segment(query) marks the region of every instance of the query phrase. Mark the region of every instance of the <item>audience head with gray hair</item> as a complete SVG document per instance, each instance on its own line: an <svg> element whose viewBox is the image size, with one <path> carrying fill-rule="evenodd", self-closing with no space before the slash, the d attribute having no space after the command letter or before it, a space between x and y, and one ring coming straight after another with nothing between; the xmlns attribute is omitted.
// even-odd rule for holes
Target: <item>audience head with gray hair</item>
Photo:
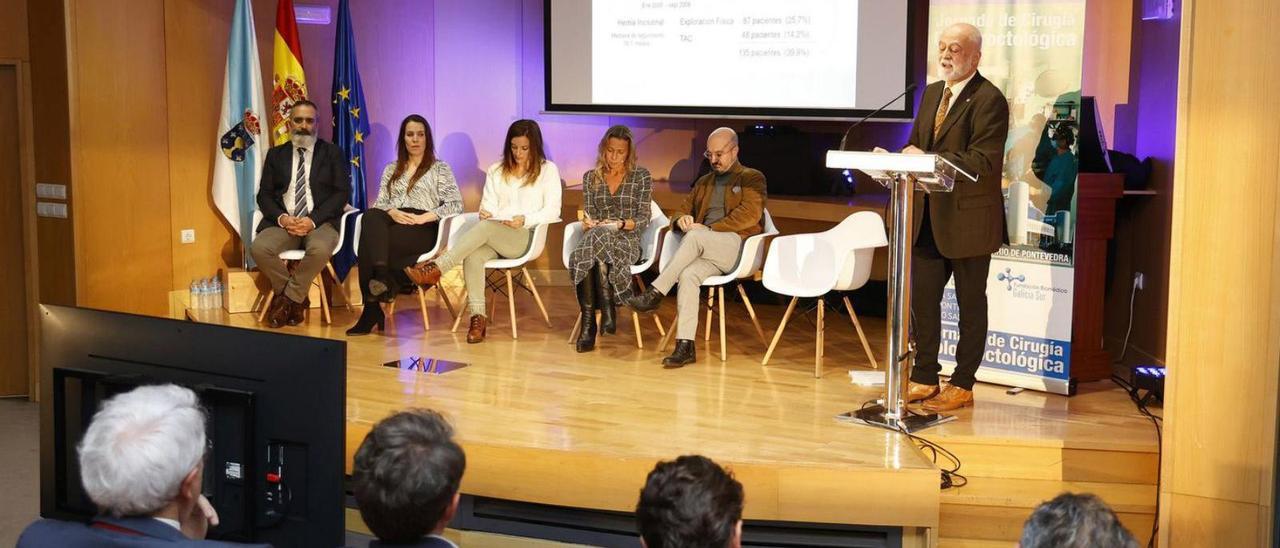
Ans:
<svg viewBox="0 0 1280 548"><path fill-rule="evenodd" d="M1137 548L1138 544L1132 534L1122 526L1114 512L1096 495L1064 493L1038 506L1025 523L1019 546L1025 548Z"/></svg>

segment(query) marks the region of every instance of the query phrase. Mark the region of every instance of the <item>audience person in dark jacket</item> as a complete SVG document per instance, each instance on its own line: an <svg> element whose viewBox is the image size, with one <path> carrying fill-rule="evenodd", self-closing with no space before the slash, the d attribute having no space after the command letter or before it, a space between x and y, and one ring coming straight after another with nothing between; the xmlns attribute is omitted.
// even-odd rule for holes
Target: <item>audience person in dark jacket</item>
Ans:
<svg viewBox="0 0 1280 548"><path fill-rule="evenodd" d="M636 518L642 545L647 548L724 547L739 548L741 544L744 493L742 485L716 463L705 457L692 455L658 463L648 476L636 509Z"/></svg>
<svg viewBox="0 0 1280 548"><path fill-rule="evenodd" d="M1114 512L1096 495L1064 493L1037 507L1025 523L1019 546L1023 548L1137 548L1138 544L1130 532L1122 526Z"/></svg>

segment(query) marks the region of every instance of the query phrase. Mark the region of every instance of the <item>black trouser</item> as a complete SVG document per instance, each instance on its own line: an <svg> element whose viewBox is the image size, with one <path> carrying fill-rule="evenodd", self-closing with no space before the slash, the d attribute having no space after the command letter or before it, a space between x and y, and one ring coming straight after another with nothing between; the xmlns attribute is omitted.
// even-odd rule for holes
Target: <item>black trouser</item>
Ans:
<svg viewBox="0 0 1280 548"><path fill-rule="evenodd" d="M949 384L972 391L976 372L983 358L988 324L986 288L991 259L990 255L956 259L946 258L937 249L926 204L919 236L912 249L911 290L912 327L916 343L915 363L910 377L913 382L924 384L938 384L938 375L941 369L938 358L941 336L941 301L947 281L954 275L956 296L959 310L959 338L955 354L957 364Z"/></svg>
<svg viewBox="0 0 1280 548"><path fill-rule="evenodd" d="M361 231L358 260L361 292L368 299L370 295L368 283L376 271L393 277L393 281L402 287L411 283L403 272L404 267L415 263L418 257L435 246L439 222L433 222L420 225L408 225L396 223L384 209L371 208L365 211L361 219ZM405 209L401 211L417 214L424 213L420 210Z"/></svg>

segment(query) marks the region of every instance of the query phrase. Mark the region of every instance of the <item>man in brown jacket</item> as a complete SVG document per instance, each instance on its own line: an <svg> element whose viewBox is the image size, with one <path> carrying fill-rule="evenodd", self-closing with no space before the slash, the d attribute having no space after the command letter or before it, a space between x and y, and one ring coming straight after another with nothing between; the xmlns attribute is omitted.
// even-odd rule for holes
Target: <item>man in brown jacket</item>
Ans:
<svg viewBox="0 0 1280 548"><path fill-rule="evenodd" d="M674 216L676 229L685 232L679 248L657 278L645 292L631 299L628 304L635 310L642 312L656 310L662 298L678 283L679 289L677 298L678 312L677 342L674 352L663 360L664 368L678 368L695 361L694 337L696 332L699 308L701 283L710 277L727 273L736 266L743 238L763 232L762 218L767 191L765 178L761 172L738 164L738 137L731 128L721 127L712 132L707 141L707 150L704 154L710 161L713 171L698 179L691 192Z"/></svg>
<svg viewBox="0 0 1280 548"><path fill-rule="evenodd" d="M926 87L905 153L936 153L977 177L976 182L957 182L952 193L915 194L911 284L912 327L917 345L907 396L908 402L922 402L927 411L940 412L972 405L975 374L984 356L988 319L986 288L992 254L1000 247L1004 228L1001 183L1004 147L1008 131L1008 103L1000 90L977 71L983 42L978 28L962 23L945 28L937 46L939 74L943 79ZM940 385L938 356L941 339L941 302L948 278L954 278L959 313L955 369L947 385Z"/></svg>

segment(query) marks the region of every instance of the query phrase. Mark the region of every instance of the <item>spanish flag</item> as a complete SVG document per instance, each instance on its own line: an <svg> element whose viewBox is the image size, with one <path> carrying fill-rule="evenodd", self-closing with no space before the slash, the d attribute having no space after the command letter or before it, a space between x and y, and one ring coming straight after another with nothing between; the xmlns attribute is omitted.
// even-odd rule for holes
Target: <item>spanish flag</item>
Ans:
<svg viewBox="0 0 1280 548"><path fill-rule="evenodd" d="M272 145L285 144L289 139L286 123L290 110L295 101L308 98L300 44L293 4L292 0L278 0L274 41L273 89L271 100L272 111L271 116Z"/></svg>

